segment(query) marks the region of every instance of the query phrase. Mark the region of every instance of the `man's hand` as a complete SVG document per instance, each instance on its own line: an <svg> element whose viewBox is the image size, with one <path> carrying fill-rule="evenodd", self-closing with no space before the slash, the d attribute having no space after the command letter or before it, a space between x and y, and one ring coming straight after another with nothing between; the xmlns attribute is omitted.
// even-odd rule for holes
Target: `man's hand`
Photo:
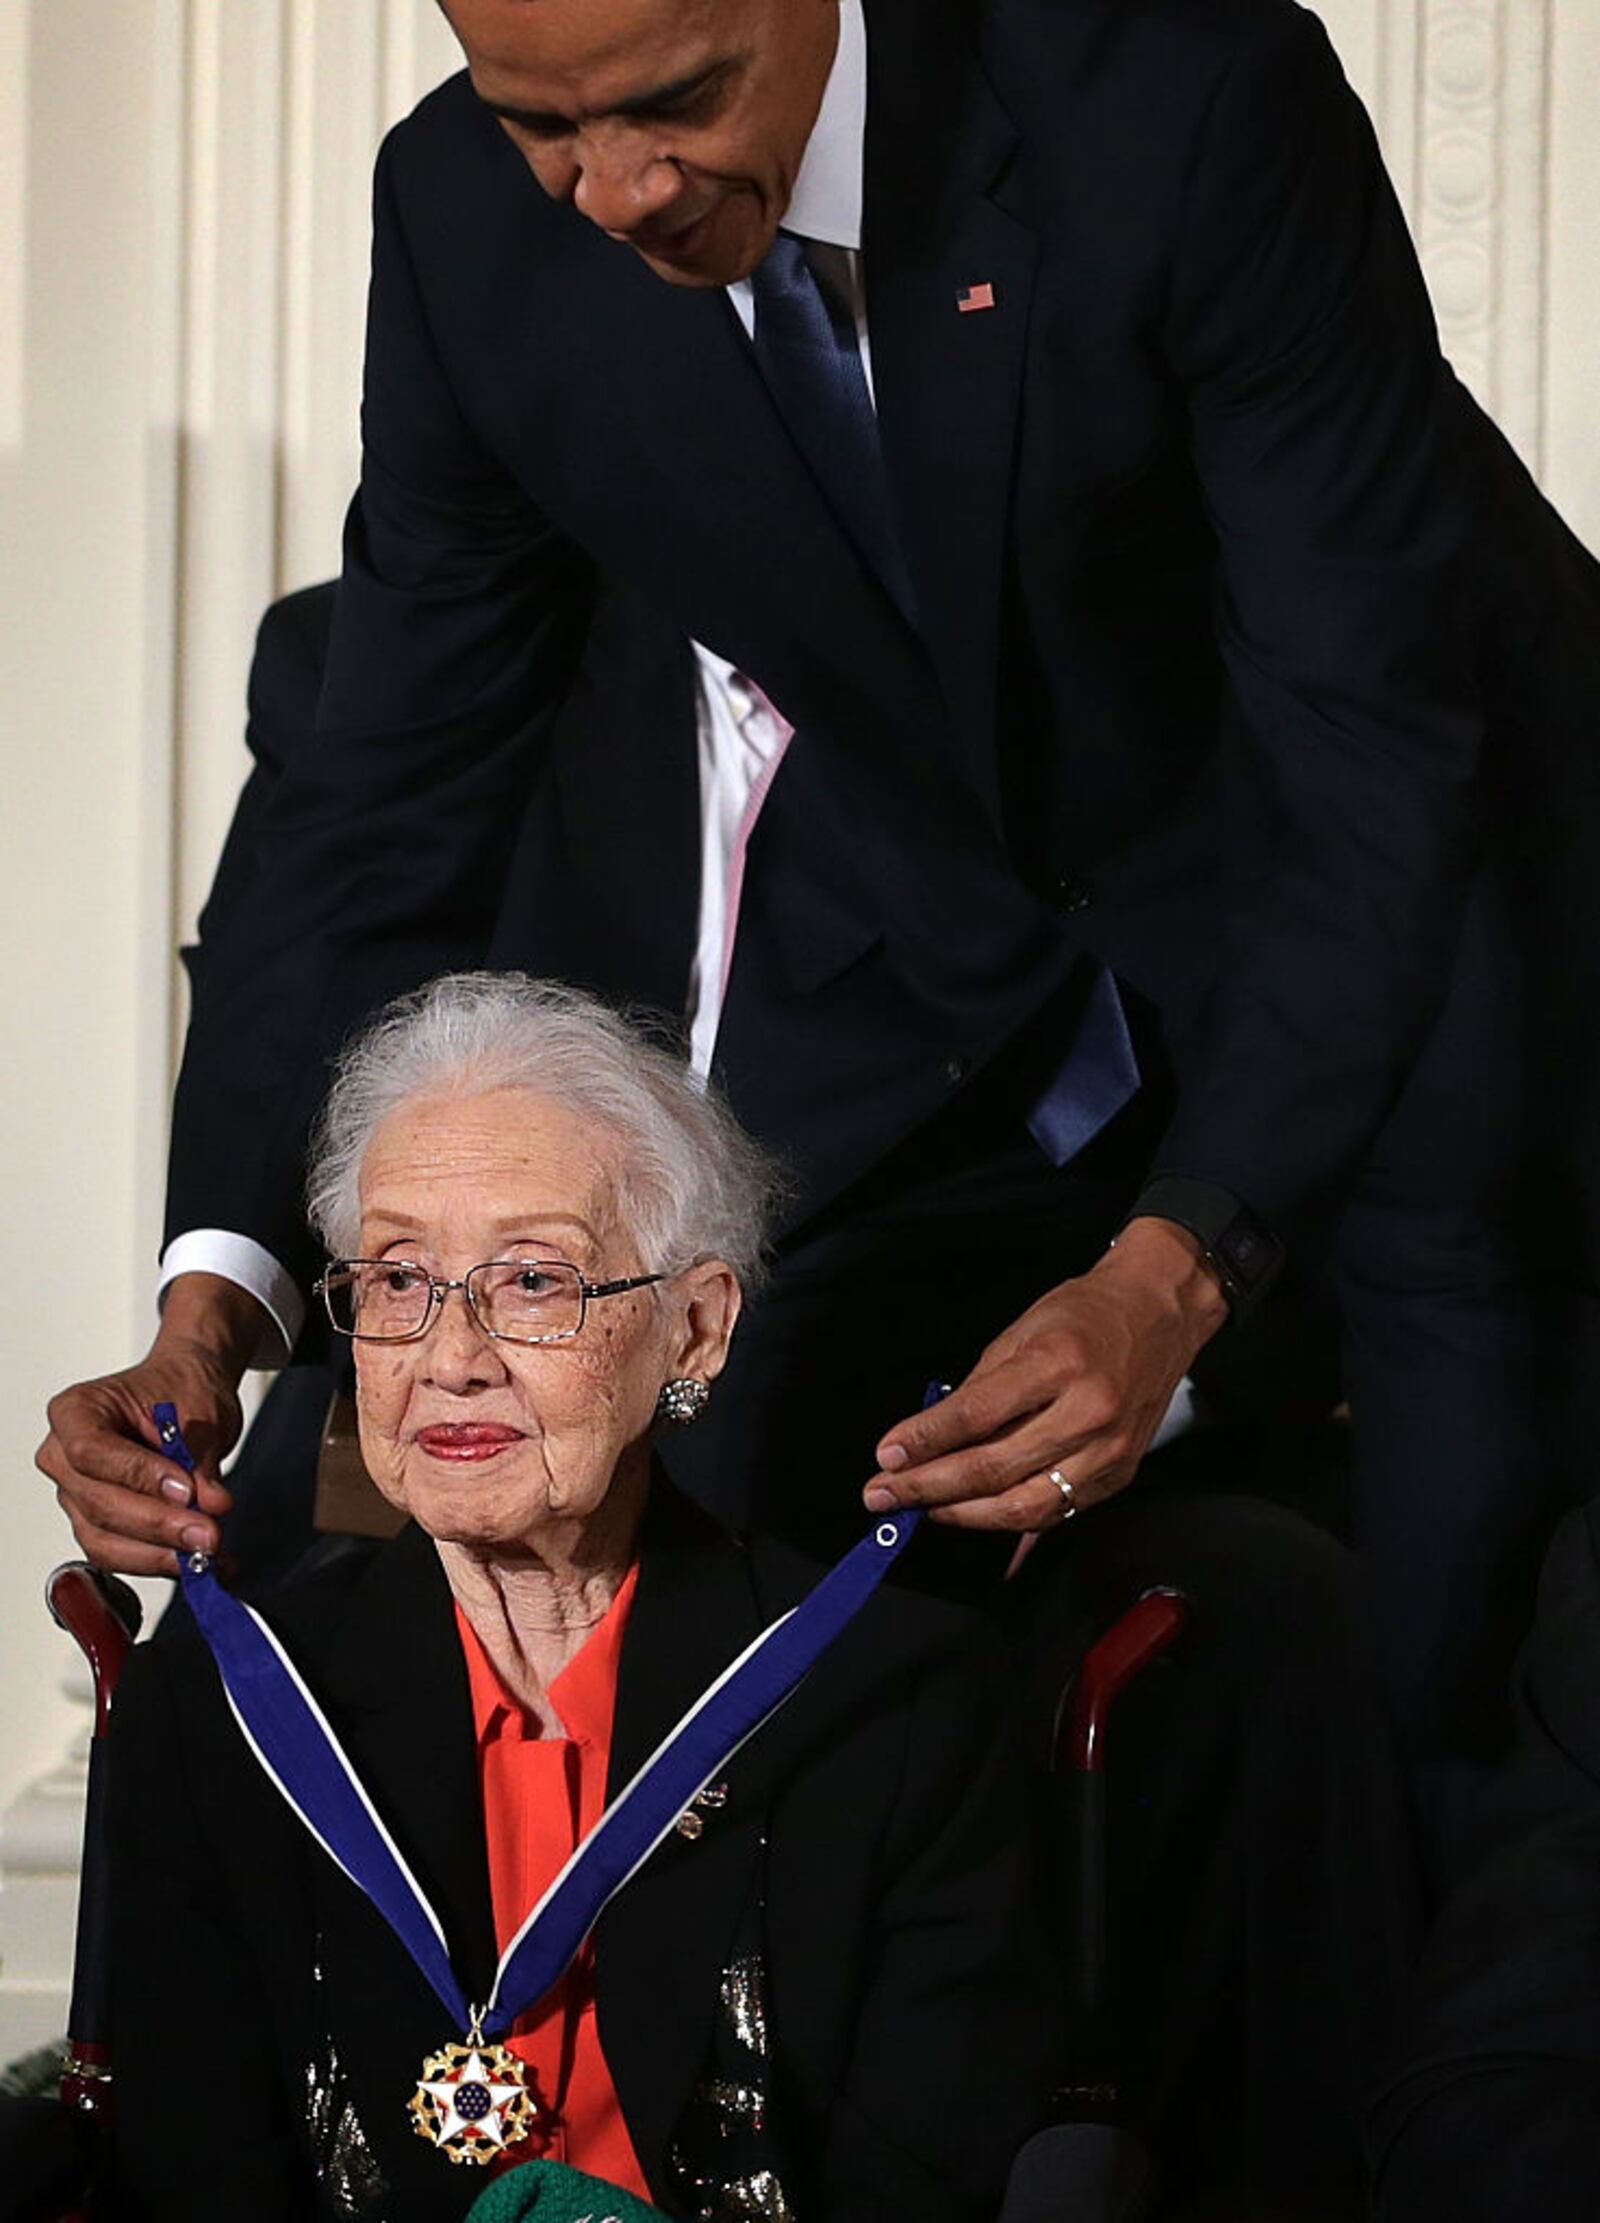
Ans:
<svg viewBox="0 0 1600 2223"><path fill-rule="evenodd" d="M237 1387L257 1343L264 1316L256 1300L220 1276L182 1274L170 1287L160 1329L147 1357L130 1368L59 1392L48 1407L49 1433L36 1455L36 1465L52 1481L82 1550L95 1565L122 1573L175 1575L178 1551L216 1551L219 1541L218 1521L233 1501L220 1480L220 1463L238 1438L242 1419ZM163 1398L176 1404L198 1471L193 1482L161 1451L150 1409Z"/></svg>
<svg viewBox="0 0 1600 2223"><path fill-rule="evenodd" d="M1071 1484L1078 1508L1112 1495L1129 1483L1197 1353L1228 1317L1226 1300L1194 1237L1172 1222L1136 1218L1090 1273L1050 1291L988 1346L970 1375L947 1399L893 1426L876 1448L881 1471L866 1488L865 1501L874 1512L918 1504L949 1525L1012 1532L1040 1530L1063 1518L1063 1494L1049 1477L1052 1468Z"/></svg>

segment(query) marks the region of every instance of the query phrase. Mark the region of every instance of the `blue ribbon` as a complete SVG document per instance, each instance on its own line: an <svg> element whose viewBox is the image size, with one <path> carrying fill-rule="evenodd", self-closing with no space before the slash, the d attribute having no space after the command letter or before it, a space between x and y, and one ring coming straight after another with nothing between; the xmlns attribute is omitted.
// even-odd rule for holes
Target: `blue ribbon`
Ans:
<svg viewBox="0 0 1600 2223"><path fill-rule="evenodd" d="M740 1746L773 1714L867 1601L921 1524L921 1511L909 1508L883 1517L795 1608L772 1624L704 1694L615 1800L548 1889L502 1957L489 2002L475 2012L456 1977L439 1921L370 1802L329 1725L264 1620L221 1588L205 1554L180 1558L184 1594L216 1661L230 1706L263 1767L314 1837L385 1918L460 2029L492 2039L502 2035L563 1976L604 1908ZM195 1469L171 1404L156 1404L154 1414L164 1451L192 1474Z"/></svg>

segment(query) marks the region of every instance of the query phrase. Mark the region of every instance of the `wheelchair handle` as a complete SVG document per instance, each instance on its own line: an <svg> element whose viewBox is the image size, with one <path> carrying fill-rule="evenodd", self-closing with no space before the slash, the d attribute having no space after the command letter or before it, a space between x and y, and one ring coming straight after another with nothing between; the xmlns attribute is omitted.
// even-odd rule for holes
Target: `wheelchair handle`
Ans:
<svg viewBox="0 0 1600 2223"><path fill-rule="evenodd" d="M1148 1591L1088 1650L1073 1680L1058 1743L1058 1763L1078 1774L1097 1775L1104 1769L1106 1732L1111 1710L1126 1687L1178 1640L1190 1623L1189 1601L1177 1590L1157 1586Z"/></svg>
<svg viewBox="0 0 1600 2223"><path fill-rule="evenodd" d="M1192 1610L1182 1592L1157 1586L1143 1593L1086 1653L1064 1699L1056 1722L1055 1766L1073 1780L1079 1839L1076 1909L1078 1982L1086 2016L1098 2020L1107 1996L1108 1901L1105 1761L1107 1729L1112 1710L1127 1687L1174 1645L1190 1624ZM1115 2104L1116 2087L1109 2085L1077 2088L1071 2097L1094 2112Z"/></svg>
<svg viewBox="0 0 1600 2223"><path fill-rule="evenodd" d="M95 1697L94 1739L99 1740L106 1731L121 1671L142 1624L142 1608L137 1595L126 1583L81 1561L59 1564L45 1580L46 1603L56 1625L74 1638L90 1667Z"/></svg>
<svg viewBox="0 0 1600 2223"><path fill-rule="evenodd" d="M63 2107L98 2127L108 2124L112 2101L108 2000L108 1885L101 1841L108 1761L107 1732L119 1679L143 1618L139 1598L129 1586L81 1561L58 1566L46 1580L46 1601L54 1622L72 1636L88 1662L94 1686L95 1720L89 1750L84 1835L68 2042L59 2094Z"/></svg>

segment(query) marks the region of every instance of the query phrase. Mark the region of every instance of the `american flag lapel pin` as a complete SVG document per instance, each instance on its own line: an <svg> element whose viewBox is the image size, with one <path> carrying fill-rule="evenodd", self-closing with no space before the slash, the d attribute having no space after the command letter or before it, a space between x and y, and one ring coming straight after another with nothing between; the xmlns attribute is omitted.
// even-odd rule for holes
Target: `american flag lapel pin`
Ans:
<svg viewBox="0 0 1600 2223"><path fill-rule="evenodd" d="M959 311L964 314L993 309L997 305L994 284L987 282L980 282L968 286L958 294L956 304Z"/></svg>

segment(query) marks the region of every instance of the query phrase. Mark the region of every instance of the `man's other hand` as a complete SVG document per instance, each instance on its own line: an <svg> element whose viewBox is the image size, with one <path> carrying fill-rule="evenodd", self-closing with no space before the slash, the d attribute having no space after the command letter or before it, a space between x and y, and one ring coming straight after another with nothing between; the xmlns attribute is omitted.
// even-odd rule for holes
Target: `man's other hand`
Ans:
<svg viewBox="0 0 1600 2223"><path fill-rule="evenodd" d="M180 1275L170 1286L159 1332L146 1357L126 1370L66 1388L48 1404L49 1433L36 1454L36 1465L53 1484L83 1552L97 1566L126 1574L176 1574L179 1551L216 1551L220 1540L218 1523L233 1501L220 1479L221 1462L237 1441L242 1424L238 1385L256 1347L265 1316L255 1298L218 1276ZM151 1408L162 1399L175 1404L198 1470L192 1481L160 1448Z"/></svg>
<svg viewBox="0 0 1600 2223"><path fill-rule="evenodd" d="M1049 1291L988 1346L968 1377L945 1400L891 1427L876 1449L881 1470L866 1487L865 1502L874 1512L918 1504L948 1525L1016 1533L1044 1529L1061 1521L1067 1501L1051 1470L1071 1485L1073 1506L1081 1509L1113 1494L1131 1481L1195 1355L1227 1319L1227 1302L1193 1235L1169 1221L1135 1219L1091 1272Z"/></svg>

